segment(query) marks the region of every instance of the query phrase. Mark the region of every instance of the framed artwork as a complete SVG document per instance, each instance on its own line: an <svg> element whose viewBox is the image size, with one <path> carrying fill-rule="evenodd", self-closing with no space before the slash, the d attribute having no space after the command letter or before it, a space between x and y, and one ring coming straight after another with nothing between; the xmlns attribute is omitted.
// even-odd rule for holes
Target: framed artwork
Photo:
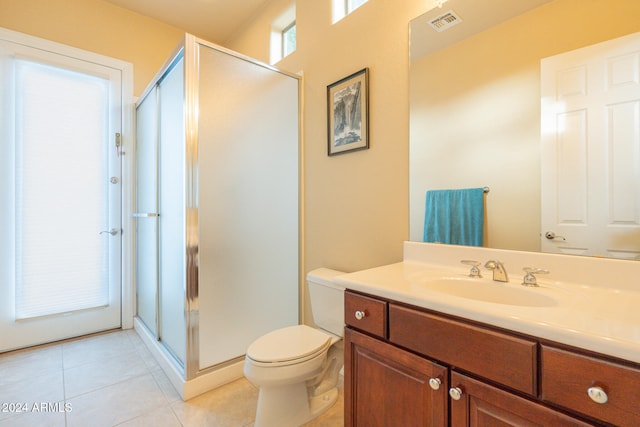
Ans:
<svg viewBox="0 0 640 427"><path fill-rule="evenodd" d="M369 148L368 115L368 68L363 69L332 84L327 87L328 125L328 156Z"/></svg>

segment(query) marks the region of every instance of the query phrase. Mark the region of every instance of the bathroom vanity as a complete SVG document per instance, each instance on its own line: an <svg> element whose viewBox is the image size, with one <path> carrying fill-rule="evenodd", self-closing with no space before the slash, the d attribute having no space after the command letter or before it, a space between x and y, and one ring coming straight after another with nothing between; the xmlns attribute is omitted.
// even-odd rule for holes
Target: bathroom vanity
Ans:
<svg viewBox="0 0 640 427"><path fill-rule="evenodd" d="M640 302L640 294L629 281L640 276L638 262L600 259L414 243L406 242L404 262L340 276L334 279L347 288L345 296L345 426L409 426L528 425L561 426L601 425L640 426L640 317L636 308ZM510 271L509 283L492 282L491 272L483 270L483 279L470 279L461 259L501 259ZM539 287L521 287L523 259L552 272L538 279Z"/></svg>

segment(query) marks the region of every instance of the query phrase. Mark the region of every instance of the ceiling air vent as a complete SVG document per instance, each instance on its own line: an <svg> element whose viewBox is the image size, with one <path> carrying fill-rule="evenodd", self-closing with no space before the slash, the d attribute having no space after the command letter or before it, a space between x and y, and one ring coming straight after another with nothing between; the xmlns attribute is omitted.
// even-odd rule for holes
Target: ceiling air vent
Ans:
<svg viewBox="0 0 640 427"><path fill-rule="evenodd" d="M450 10L445 13L431 20L429 23L437 32L441 32L463 21L461 18L451 10Z"/></svg>

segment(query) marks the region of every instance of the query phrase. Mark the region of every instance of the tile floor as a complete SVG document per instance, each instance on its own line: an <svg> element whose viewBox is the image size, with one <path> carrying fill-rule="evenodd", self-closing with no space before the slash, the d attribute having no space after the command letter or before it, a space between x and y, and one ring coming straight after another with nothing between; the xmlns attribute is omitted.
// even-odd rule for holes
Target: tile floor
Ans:
<svg viewBox="0 0 640 427"><path fill-rule="evenodd" d="M106 333L4 354L0 354L0 427L101 427L121 426L126 427L209 427L238 427L253 426L258 390L243 378L187 401L183 402L138 336L133 330ZM339 400L329 411L307 425L317 427L343 426L342 389Z"/></svg>

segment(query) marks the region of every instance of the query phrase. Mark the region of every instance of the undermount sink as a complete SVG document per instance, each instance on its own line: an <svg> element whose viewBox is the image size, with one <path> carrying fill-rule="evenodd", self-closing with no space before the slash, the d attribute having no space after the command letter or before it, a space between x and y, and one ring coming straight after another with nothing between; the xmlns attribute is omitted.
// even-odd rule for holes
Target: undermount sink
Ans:
<svg viewBox="0 0 640 427"><path fill-rule="evenodd" d="M532 307L549 307L557 305L557 300L552 297L540 293L538 288L517 287L513 284L509 284L481 279L477 279L465 277L439 277L441 278L424 279L420 284L430 290L438 292L468 299L499 304Z"/></svg>

